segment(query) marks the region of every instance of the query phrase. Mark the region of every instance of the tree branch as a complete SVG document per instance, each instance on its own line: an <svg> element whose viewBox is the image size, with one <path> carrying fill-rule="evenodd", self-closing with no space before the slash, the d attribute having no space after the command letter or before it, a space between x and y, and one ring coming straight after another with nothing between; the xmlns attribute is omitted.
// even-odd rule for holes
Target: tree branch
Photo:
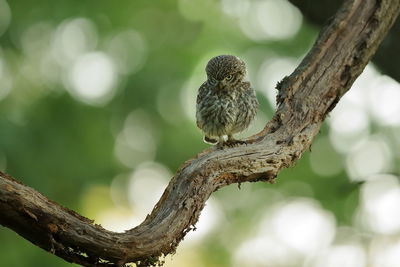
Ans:
<svg viewBox="0 0 400 267"><path fill-rule="evenodd" d="M382 42L376 53L372 59L373 63L385 74L400 82L400 69L397 64L400 60L400 53L398 53L398 47L400 47L400 20L396 21L391 30ZM309 22L318 25L323 25L328 17L331 17L341 4L343 0L289 0L293 4L298 7Z"/></svg>
<svg viewBox="0 0 400 267"><path fill-rule="evenodd" d="M234 183L265 181L272 183L280 170L293 165L310 146L313 139L317 134L324 119L362 71L400 12L400 0L348 0L342 7L331 22L321 33L312 49L299 66L290 76L284 78L277 86L279 93L277 98L278 106L275 116L260 133L250 138L246 145L222 150L208 149L182 165L169 184L161 198L151 213L142 224L124 233L115 233L104 229L90 220L48 199L37 191L22 184L6 174L0 172L0 223L16 232L36 245L68 261L78 263L84 266L121 266L128 262L134 262L141 266L146 266L157 263L160 256L174 252L178 244L197 222L199 215L211 193L224 186Z"/></svg>

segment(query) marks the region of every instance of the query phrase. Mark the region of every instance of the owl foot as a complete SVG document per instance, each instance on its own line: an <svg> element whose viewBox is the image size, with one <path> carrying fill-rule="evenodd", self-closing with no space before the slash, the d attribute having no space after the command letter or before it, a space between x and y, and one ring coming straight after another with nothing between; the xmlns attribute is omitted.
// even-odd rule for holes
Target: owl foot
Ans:
<svg viewBox="0 0 400 267"><path fill-rule="evenodd" d="M216 148L221 150L224 149L224 148L226 144L226 142L223 136L219 136L221 137L218 137L218 142L216 146Z"/></svg>
<svg viewBox="0 0 400 267"><path fill-rule="evenodd" d="M216 144L216 147L215 145L216 150L223 150L225 147L225 143L221 142L220 142Z"/></svg>
<svg viewBox="0 0 400 267"><path fill-rule="evenodd" d="M241 140L229 139L225 142L226 147L227 146L232 147L239 145L247 144L246 143L246 142Z"/></svg>
<svg viewBox="0 0 400 267"><path fill-rule="evenodd" d="M219 149L223 149L227 147L232 147L244 144L248 143L246 141L238 140L234 139L232 136L228 136L228 140L226 142L223 137L219 137L218 140L211 138L205 136L204 139L205 142L212 144L216 144L216 148Z"/></svg>
<svg viewBox="0 0 400 267"><path fill-rule="evenodd" d="M233 136L234 135L228 135L228 139L226 143L227 143L228 146L234 146L244 144L246 144L246 142L241 140L234 139Z"/></svg>
<svg viewBox="0 0 400 267"><path fill-rule="evenodd" d="M237 140L227 140L229 141L220 142L219 141L217 145L216 143L216 148L221 150L225 148L234 147L240 145L246 144L246 142L245 141Z"/></svg>

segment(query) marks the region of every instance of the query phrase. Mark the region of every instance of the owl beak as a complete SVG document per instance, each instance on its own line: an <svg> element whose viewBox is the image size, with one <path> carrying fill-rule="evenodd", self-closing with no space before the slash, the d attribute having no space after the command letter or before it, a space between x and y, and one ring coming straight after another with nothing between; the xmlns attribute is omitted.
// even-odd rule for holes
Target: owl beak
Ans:
<svg viewBox="0 0 400 267"><path fill-rule="evenodd" d="M219 81L218 83L218 87L219 89L223 89L224 87L224 85L222 81Z"/></svg>

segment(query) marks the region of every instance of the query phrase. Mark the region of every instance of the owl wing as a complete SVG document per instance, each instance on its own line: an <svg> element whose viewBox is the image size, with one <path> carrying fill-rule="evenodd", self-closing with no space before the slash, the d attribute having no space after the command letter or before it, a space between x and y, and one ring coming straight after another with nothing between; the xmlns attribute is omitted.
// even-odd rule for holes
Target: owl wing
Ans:
<svg viewBox="0 0 400 267"><path fill-rule="evenodd" d="M206 82L204 82L200 87L198 91L198 93L196 103L196 123L199 128L202 129L203 122L202 121L200 113L201 105L204 99L206 98L207 92Z"/></svg>
<svg viewBox="0 0 400 267"><path fill-rule="evenodd" d="M200 87L198 90L197 101L197 105L199 105L199 104L202 100L203 99L204 99L207 93L207 91L206 82L204 82Z"/></svg>

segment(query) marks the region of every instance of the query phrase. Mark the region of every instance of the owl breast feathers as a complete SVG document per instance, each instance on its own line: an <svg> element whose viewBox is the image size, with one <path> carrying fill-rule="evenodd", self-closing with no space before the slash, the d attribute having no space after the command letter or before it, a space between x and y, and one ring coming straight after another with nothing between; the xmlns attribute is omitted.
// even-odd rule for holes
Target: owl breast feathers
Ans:
<svg viewBox="0 0 400 267"><path fill-rule="evenodd" d="M205 134L204 140L209 143L217 143L221 144L225 143L224 136L228 136L228 142L238 142L233 138L233 134L238 133L246 129L254 118L258 108L258 102L254 91L249 82L245 80L246 72L246 68L244 62L240 59L234 56L228 55L223 55L212 58L208 63L206 67L207 77L207 81L203 83L199 89L197 100L196 113L197 125Z"/></svg>

